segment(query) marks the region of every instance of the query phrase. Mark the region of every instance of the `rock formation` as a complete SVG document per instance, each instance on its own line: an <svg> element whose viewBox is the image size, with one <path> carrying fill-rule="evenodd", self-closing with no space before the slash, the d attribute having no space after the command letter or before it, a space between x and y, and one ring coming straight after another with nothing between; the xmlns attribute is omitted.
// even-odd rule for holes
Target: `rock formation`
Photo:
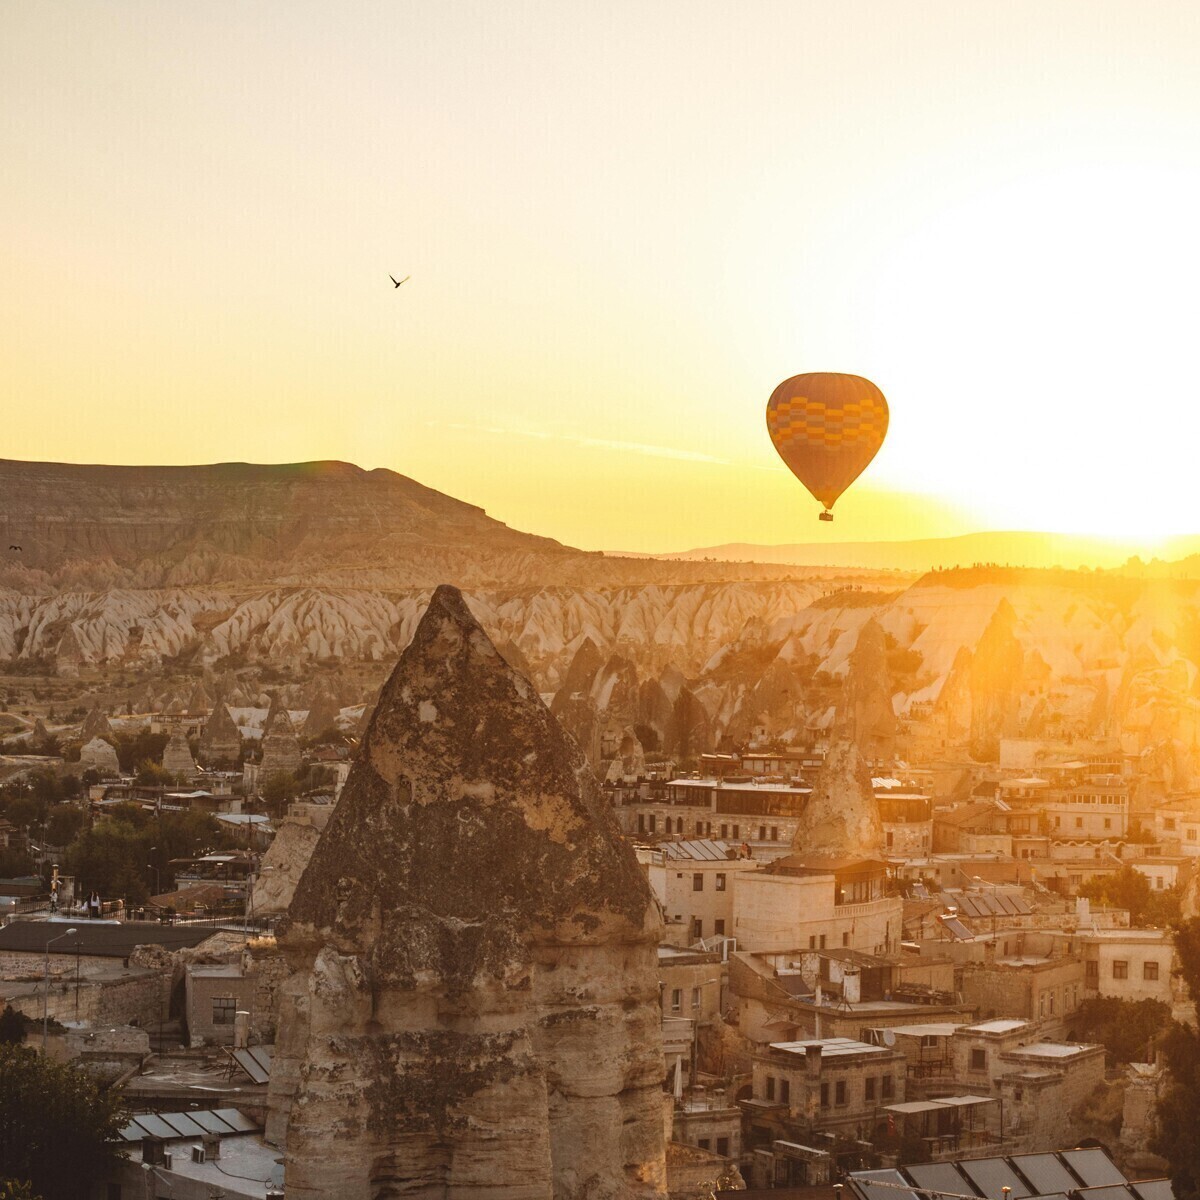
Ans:
<svg viewBox="0 0 1200 1200"><path fill-rule="evenodd" d="M870 772L865 757L852 740L838 740L829 748L793 838L793 848L798 853L810 856L834 857L853 856L869 857L879 855L883 851L884 833L879 808L872 788Z"/></svg>
<svg viewBox="0 0 1200 1200"><path fill-rule="evenodd" d="M1016 615L1008 600L1001 600L977 645L970 664L971 718L969 752L976 761L998 761L1000 738L1017 734L1024 653L1015 635Z"/></svg>
<svg viewBox="0 0 1200 1200"><path fill-rule="evenodd" d="M196 766L186 737L181 729L175 729L172 733L163 753L162 765L163 769L177 776L189 777L195 774Z"/></svg>
<svg viewBox="0 0 1200 1200"><path fill-rule="evenodd" d="M214 708L205 725L200 739L199 750L201 758L207 767L234 765L238 761L241 750L241 735L225 703L218 702Z"/></svg>
<svg viewBox="0 0 1200 1200"><path fill-rule="evenodd" d="M315 697L311 703L301 731L303 738L315 738L336 727L340 707L336 700L328 691L322 690Z"/></svg>
<svg viewBox="0 0 1200 1200"><path fill-rule="evenodd" d="M259 774L260 785L265 783L271 776L279 774L294 774L300 771L302 764L301 751L290 716L285 709L279 708L269 723L269 731L262 739L262 756Z"/></svg>
<svg viewBox="0 0 1200 1200"><path fill-rule="evenodd" d="M81 731L81 739L85 744L96 738L111 740L112 736L111 726L108 717L98 706L94 706L89 711L83 723Z"/></svg>
<svg viewBox="0 0 1200 1200"><path fill-rule="evenodd" d="M80 764L85 769L93 769L106 776L119 776L120 770L116 750L109 742L100 737L95 737L84 744L80 751Z"/></svg>
<svg viewBox="0 0 1200 1200"><path fill-rule="evenodd" d="M863 624L859 632L854 651L850 655L842 708L839 714L839 722L847 735L870 760L891 758L896 730L896 721L893 706L885 634L878 622L873 618Z"/></svg>
<svg viewBox="0 0 1200 1200"><path fill-rule="evenodd" d="M661 1082L663 1071L655 946L662 932L656 904L631 852L621 842L581 754L526 681L501 658L454 588L440 587L384 691L346 788L296 890L280 942L297 974L286 991L271 1086L272 1116L291 1098L286 1147L288 1196L367 1200L379 1196L577 1199L662 1196L665 1180Z"/></svg>

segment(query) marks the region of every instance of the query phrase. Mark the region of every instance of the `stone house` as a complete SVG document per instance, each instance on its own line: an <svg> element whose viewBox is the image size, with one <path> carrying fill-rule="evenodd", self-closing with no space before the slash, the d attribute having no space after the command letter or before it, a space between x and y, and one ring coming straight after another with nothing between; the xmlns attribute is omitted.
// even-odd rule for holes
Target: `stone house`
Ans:
<svg viewBox="0 0 1200 1200"><path fill-rule="evenodd" d="M858 858L823 858L792 854L758 870L738 872L733 881L733 933L740 949L756 952L787 951L806 946L815 949L849 948L872 954L887 954L899 946L902 937L903 898L887 895L887 864L881 860Z"/></svg>
<svg viewBox="0 0 1200 1200"><path fill-rule="evenodd" d="M647 871L650 884L663 907L665 918L670 923L681 924L688 945L708 938L733 936L733 879L736 873L757 869L761 865L748 858L739 857L737 845L721 841L701 839L662 844L650 853Z"/></svg>

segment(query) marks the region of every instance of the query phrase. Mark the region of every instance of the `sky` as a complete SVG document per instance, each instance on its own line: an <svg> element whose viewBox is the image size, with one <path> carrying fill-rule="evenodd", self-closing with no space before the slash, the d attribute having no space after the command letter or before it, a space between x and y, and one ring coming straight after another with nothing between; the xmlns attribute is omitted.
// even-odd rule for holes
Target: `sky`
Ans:
<svg viewBox="0 0 1200 1200"><path fill-rule="evenodd" d="M13 0L0 7L0 424L3 457L113 463L340 460L393 469L474 504L509 524L590 549L665 551L720 544L939 537L983 529L1045 529L1155 540L1200 529L1194 486L1199 426L1194 350L1200 256L1200 7L1182 2L879 0L756 2L463 2L47 3ZM872 378L890 401L890 436L829 523L773 453L762 414L774 385L800 371L847 371Z"/></svg>

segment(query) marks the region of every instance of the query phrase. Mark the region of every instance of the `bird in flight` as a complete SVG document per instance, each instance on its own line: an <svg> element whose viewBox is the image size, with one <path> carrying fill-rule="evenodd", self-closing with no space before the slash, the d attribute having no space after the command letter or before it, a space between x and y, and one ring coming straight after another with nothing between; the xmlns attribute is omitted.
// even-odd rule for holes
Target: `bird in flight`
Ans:
<svg viewBox="0 0 1200 1200"><path fill-rule="evenodd" d="M393 283L396 288L400 287L404 283L412 276L409 275L404 277L404 279L397 281L394 277L389 275L389 277Z"/></svg>
<svg viewBox="0 0 1200 1200"><path fill-rule="evenodd" d="M22 549L22 547L14 544L9 546L9 551L15 551L20 552Z"/></svg>

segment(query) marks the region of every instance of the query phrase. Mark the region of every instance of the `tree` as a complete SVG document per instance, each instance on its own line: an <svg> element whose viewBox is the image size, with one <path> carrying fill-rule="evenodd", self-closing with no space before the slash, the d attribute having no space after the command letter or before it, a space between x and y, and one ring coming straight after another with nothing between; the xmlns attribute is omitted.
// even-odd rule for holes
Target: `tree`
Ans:
<svg viewBox="0 0 1200 1200"><path fill-rule="evenodd" d="M1168 1161L1176 1200L1198 1200L1200 1196L1200 1032L1190 1025L1173 1022L1163 1043L1170 1082L1160 1096L1157 1108L1158 1132L1150 1148ZM1180 962L1180 972L1193 999L1200 998L1200 918L1192 918L1175 926L1175 949Z"/></svg>
<svg viewBox="0 0 1200 1200"><path fill-rule="evenodd" d="M1079 895L1107 906L1129 910L1131 923L1135 927L1152 923L1165 925L1178 918L1180 897L1177 889L1156 893L1152 891L1148 878L1129 864L1110 876L1088 880L1080 889Z"/></svg>
<svg viewBox="0 0 1200 1200"><path fill-rule="evenodd" d="M0 1158L6 1176L17 1181L28 1181L30 1191L48 1200L86 1200L96 1183L101 1183L117 1156L118 1133L124 1118L119 1093L101 1090L88 1075L53 1061L23 1046L0 1045Z"/></svg>
<svg viewBox="0 0 1200 1200"><path fill-rule="evenodd" d="M1165 1002L1149 999L1136 1002L1107 997L1084 1000L1072 1019L1071 1040L1102 1043L1114 1064L1150 1061L1154 1055L1147 1047L1164 1034L1170 1023L1170 1007Z"/></svg>
<svg viewBox="0 0 1200 1200"><path fill-rule="evenodd" d="M46 829L46 841L52 846L62 847L68 845L78 833L85 822L85 815L80 809L67 805L61 805L51 810Z"/></svg>
<svg viewBox="0 0 1200 1200"><path fill-rule="evenodd" d="M157 763L149 759L143 759L138 763L136 777L137 784L143 786L173 786L177 780L173 774Z"/></svg>
<svg viewBox="0 0 1200 1200"><path fill-rule="evenodd" d="M0 1179L0 1200L43 1200L33 1191L29 1182L12 1179Z"/></svg>
<svg viewBox="0 0 1200 1200"><path fill-rule="evenodd" d="M8 1003L0 1015L0 1044L19 1044L25 1041L27 1034L27 1030L24 1017Z"/></svg>

